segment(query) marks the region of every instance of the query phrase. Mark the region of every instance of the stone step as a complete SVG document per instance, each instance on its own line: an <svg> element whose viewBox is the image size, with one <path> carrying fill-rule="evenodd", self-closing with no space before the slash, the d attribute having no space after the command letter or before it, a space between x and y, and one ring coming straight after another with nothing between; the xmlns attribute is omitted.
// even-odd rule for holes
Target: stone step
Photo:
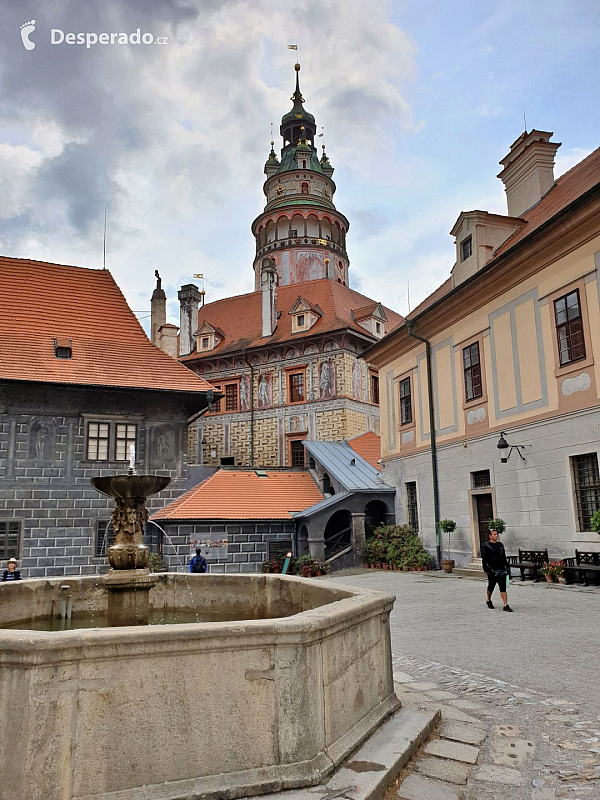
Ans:
<svg viewBox="0 0 600 800"><path fill-rule="evenodd" d="M456 568L453 570L453 574L463 577L476 578L483 580L488 580L486 575L481 568L471 567L470 565L466 565L460 568Z"/></svg>
<svg viewBox="0 0 600 800"><path fill-rule="evenodd" d="M388 788L421 745L439 724L441 718L439 709L433 708L425 710L412 707L402 707L385 722L350 756L340 766L327 781L318 786L275 793L262 796L267 800L312 800L322 797L344 797L354 800L380 800Z"/></svg>

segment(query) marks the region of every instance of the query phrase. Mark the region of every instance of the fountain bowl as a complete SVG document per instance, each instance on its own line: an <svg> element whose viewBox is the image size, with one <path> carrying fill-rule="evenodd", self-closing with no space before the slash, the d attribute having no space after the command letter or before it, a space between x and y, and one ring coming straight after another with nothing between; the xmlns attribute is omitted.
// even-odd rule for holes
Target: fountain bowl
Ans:
<svg viewBox="0 0 600 800"><path fill-rule="evenodd" d="M161 574L149 595L154 612L174 609L231 612L230 621L84 629L52 632L26 629L33 619L55 615L70 594L74 624L79 614L108 614L107 591L97 577L67 577L6 583L0 589L0 625L11 624L11 629L0 628L0 774L12 797L27 800L59 797L63 800L149 800L194 800L218 797L230 799L318 784L401 704L394 694L389 622L394 596L376 591L296 577L255 574Z"/></svg>
<svg viewBox="0 0 600 800"><path fill-rule="evenodd" d="M157 475L118 475L100 476L91 478L91 483L100 493L114 498L129 499L149 497L161 491L171 482L171 478Z"/></svg>

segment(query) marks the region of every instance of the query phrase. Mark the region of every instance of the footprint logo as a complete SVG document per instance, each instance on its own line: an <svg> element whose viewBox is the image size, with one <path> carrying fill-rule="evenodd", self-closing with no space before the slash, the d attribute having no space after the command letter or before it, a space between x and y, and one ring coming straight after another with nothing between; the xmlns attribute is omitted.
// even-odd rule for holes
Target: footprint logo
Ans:
<svg viewBox="0 0 600 800"><path fill-rule="evenodd" d="M21 32L21 36L23 44L26 50L31 50L35 48L35 43L29 40L29 36L35 29L35 19L27 22L20 26Z"/></svg>

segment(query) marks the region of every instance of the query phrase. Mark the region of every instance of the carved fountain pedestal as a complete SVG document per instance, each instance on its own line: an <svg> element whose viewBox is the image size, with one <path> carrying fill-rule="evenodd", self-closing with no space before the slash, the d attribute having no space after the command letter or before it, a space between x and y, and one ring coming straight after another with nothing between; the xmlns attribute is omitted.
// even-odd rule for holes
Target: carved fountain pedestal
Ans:
<svg viewBox="0 0 600 800"><path fill-rule="evenodd" d="M110 626L148 625L149 616L149 593L159 578L150 572L147 566L149 558L149 548L142 543L143 531L149 515L145 505L146 499L164 489L170 482L170 477L131 474L96 477L91 479L92 485L100 492L115 499L115 506L111 519L116 541L108 550L108 558L111 568L103 580L108 593L108 621Z"/></svg>

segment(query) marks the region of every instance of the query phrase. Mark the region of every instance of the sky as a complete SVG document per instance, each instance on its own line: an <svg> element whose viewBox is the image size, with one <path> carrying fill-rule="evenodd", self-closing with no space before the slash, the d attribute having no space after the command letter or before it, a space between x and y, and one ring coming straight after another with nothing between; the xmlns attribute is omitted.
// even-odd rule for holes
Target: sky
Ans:
<svg viewBox="0 0 600 800"><path fill-rule="evenodd" d="M146 328L156 268L167 292L169 321L178 323L177 289L196 273L205 274L207 302L253 290L254 241L249 226L264 207L263 169L270 147L270 122L274 123L277 149L280 117L291 109L295 54L286 45L297 43L305 105L322 128L337 187L334 204L351 222L347 239L351 287L405 314L447 278L454 262L454 244L449 232L460 212L475 209L507 213L498 163L525 126L553 132L560 143L554 175L559 176L599 146L600 6L595 0L549 0L525 3L520 0L219 0L107 0L83 3L76 0L0 1L0 254L95 268L103 267L104 208L107 212L106 264ZM127 44L93 44L93 34L127 34ZM68 33L83 34L83 44L68 44ZM137 28L149 42L135 44Z"/></svg>

